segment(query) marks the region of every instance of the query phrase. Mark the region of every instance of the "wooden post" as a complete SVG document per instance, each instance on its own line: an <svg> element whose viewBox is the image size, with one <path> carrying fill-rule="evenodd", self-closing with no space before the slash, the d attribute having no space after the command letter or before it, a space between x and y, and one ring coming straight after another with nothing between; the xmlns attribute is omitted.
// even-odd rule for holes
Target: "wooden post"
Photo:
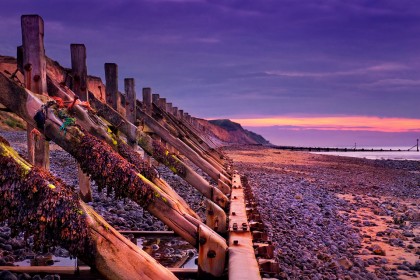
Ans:
<svg viewBox="0 0 420 280"><path fill-rule="evenodd" d="M37 15L23 15L21 18L23 57L23 64L25 87L34 93L47 95L46 68L45 52L43 39L44 37L44 23L42 18ZM44 139L46 138L33 127L28 124L27 127L28 151L28 159L33 165L49 169L49 143Z"/></svg>
<svg viewBox="0 0 420 280"><path fill-rule="evenodd" d="M73 92L77 95L81 101L88 101L87 77L86 53L86 49L85 45L81 44L71 44L71 56L72 74L73 78L72 87Z"/></svg>
<svg viewBox="0 0 420 280"><path fill-rule="evenodd" d="M81 44L71 44L70 48L71 52L72 78L73 76L72 87L72 91L78 96L80 100L84 101L88 101L87 76L86 53L86 49L85 45ZM78 163L79 194L80 198L85 202L92 202L92 194L89 176L82 171Z"/></svg>
<svg viewBox="0 0 420 280"><path fill-rule="evenodd" d="M172 103L166 103L166 112L172 114Z"/></svg>
<svg viewBox="0 0 420 280"><path fill-rule="evenodd" d="M120 96L118 92L118 65L114 63L105 63L105 69L106 91L106 103L111 106L114 110L119 111L120 103Z"/></svg>
<svg viewBox="0 0 420 280"><path fill-rule="evenodd" d="M126 116L127 120L134 124L136 120L136 99L135 84L135 80L132 78L126 78L124 81L125 85L126 103Z"/></svg>
<svg viewBox="0 0 420 280"><path fill-rule="evenodd" d="M178 118L181 120L183 120L184 116L184 111L182 110L177 111L179 112L179 114Z"/></svg>
<svg viewBox="0 0 420 280"><path fill-rule="evenodd" d="M173 114L176 119L178 116L178 107L173 107Z"/></svg>
<svg viewBox="0 0 420 280"><path fill-rule="evenodd" d="M419 139L417 139L417 152L419 152Z"/></svg>
<svg viewBox="0 0 420 280"><path fill-rule="evenodd" d="M23 57L24 53L23 46L18 46L17 49L17 67L19 71L23 74L24 73L23 60L24 59Z"/></svg>
<svg viewBox="0 0 420 280"><path fill-rule="evenodd" d="M157 105L158 105L159 95L160 94L152 94L152 102Z"/></svg>
<svg viewBox="0 0 420 280"><path fill-rule="evenodd" d="M166 112L166 98L159 98L158 103L159 108L165 112Z"/></svg>
<svg viewBox="0 0 420 280"><path fill-rule="evenodd" d="M152 99L151 88L143 88L142 92L143 98L143 109L146 114L151 115L152 111Z"/></svg>

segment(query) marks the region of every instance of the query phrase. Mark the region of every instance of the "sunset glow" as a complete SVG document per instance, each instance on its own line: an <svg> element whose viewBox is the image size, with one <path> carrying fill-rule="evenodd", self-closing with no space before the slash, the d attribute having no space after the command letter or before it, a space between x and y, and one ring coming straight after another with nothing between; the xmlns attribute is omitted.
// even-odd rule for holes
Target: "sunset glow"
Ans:
<svg viewBox="0 0 420 280"><path fill-rule="evenodd" d="M249 118L233 119L234 122L239 122L242 126L259 127L279 126L299 130L305 129L328 130L339 130L362 131L395 132L420 132L420 119L400 118L385 118L361 116L335 116L313 117L302 117L280 116L265 118Z"/></svg>

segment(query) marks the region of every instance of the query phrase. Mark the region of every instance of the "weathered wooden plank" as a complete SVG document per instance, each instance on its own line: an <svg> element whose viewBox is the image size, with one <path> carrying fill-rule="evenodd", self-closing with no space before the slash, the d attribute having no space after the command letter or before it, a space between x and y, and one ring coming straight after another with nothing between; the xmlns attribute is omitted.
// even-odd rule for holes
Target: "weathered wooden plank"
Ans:
<svg viewBox="0 0 420 280"><path fill-rule="evenodd" d="M118 191L119 195L126 196L132 199L162 221L192 245L198 246L199 228L208 234L211 238L206 247L216 252L221 257L226 255L227 248L226 241L200 221L188 214L185 208L144 177L123 158L113 152L111 148L104 142L98 140L76 126L70 126L66 128L66 134L61 132L62 121L55 115L54 110L50 108L45 115L44 134L51 139L83 164L84 171L88 173L103 187L120 188ZM40 109L43 103L29 91L20 87L0 73L0 102L17 114L30 124L35 125L34 117ZM219 276L220 267L205 266L201 269L214 276ZM114 164L94 166L88 161L98 161L102 158L108 158ZM9 98L14 95L15 99ZM118 180L118 184L113 181Z"/></svg>
<svg viewBox="0 0 420 280"><path fill-rule="evenodd" d="M126 102L125 107L126 105L126 116L127 120L133 124L136 122L136 99L135 84L135 80L132 78L128 78L124 79L125 86Z"/></svg>
<svg viewBox="0 0 420 280"><path fill-rule="evenodd" d="M71 57L72 75L73 79L71 85L72 91L77 95L80 100L84 101L88 101L87 78L86 51L85 45L81 44L70 44ZM79 193L81 199L85 202L92 202L92 194L89 176L83 172L78 164Z"/></svg>
<svg viewBox="0 0 420 280"><path fill-rule="evenodd" d="M106 96L106 103L111 106L114 110L119 111L121 102L119 93L118 92L118 65L114 63L105 63L105 70L106 90L105 88Z"/></svg>
<svg viewBox="0 0 420 280"><path fill-rule="evenodd" d="M143 98L143 108L142 108L147 114L151 115L152 111L152 97L151 88L143 88L142 92Z"/></svg>
<svg viewBox="0 0 420 280"><path fill-rule="evenodd" d="M150 116L146 114L140 110L137 110L137 117L143 121L149 128L157 134L164 140L170 144L181 153L183 154L212 178L217 181L219 178L225 181L230 182L218 169L213 166L200 156L188 146L183 142L179 139L175 137L165 128Z"/></svg>
<svg viewBox="0 0 420 280"><path fill-rule="evenodd" d="M0 174L2 186L13 185L16 192L30 194L22 197L17 206L15 195L8 195L0 188L3 208L15 214L21 211L19 207L33 207L37 205L48 205L47 209L42 209L39 224L34 223L30 228L22 226L22 221L10 219L8 220L11 227L16 227L33 235L36 228L41 232L46 228L44 235L48 233L55 243L60 245L79 257L90 266L94 266L106 279L168 279L164 277L171 279L177 278L162 266L149 255L120 234L91 208L81 201L75 200L71 188L56 179L50 174L40 169L34 168L17 154L4 140L0 140ZM64 228L60 227L60 223L68 225ZM62 213L57 217L55 216L57 212ZM36 208L31 211L38 213ZM73 215L76 210L79 215ZM13 172L19 175L12 176ZM10 188L5 191L10 192ZM32 212L28 212L29 217ZM59 221L54 221L55 217Z"/></svg>
<svg viewBox="0 0 420 280"><path fill-rule="evenodd" d="M70 49L71 47L71 57L72 75L73 79L71 87L74 93L78 96L81 101L88 101L87 75L86 53L86 49L85 45L81 44L71 44Z"/></svg>
<svg viewBox="0 0 420 280"><path fill-rule="evenodd" d="M256 259L252 242L252 236L246 214L244 194L239 174L234 174L232 181L232 190L229 219L229 242L228 240L229 248L229 279L236 279L259 280L261 279L258 263Z"/></svg>
<svg viewBox="0 0 420 280"><path fill-rule="evenodd" d="M184 171L184 174L179 175L206 197L213 201L222 208L227 208L228 199L220 190L214 187L206 180L188 166L173 155L169 154L160 155L156 154L156 147L162 146L158 142L142 132L138 131L138 143L144 150L147 153L151 156L156 158L159 162L168 166L171 170L175 171L179 174L176 170L176 166L171 165L172 159L179 164ZM90 94L91 105L97 110L98 114L114 125L120 124L124 122L124 125L120 126L122 132L125 133L126 126L129 130L135 129L128 126L134 126L123 119L120 114L105 104L96 99L94 95ZM167 156L170 160L164 160ZM139 115L138 110L137 111L137 115Z"/></svg>
<svg viewBox="0 0 420 280"><path fill-rule="evenodd" d="M42 18L37 15L23 15L21 18L22 38L23 56L24 83L26 88L37 94L47 94L46 69L46 64L44 44L44 23ZM49 144L42 134L37 133L33 126L28 125L27 128L28 150L28 159L34 165L49 169Z"/></svg>

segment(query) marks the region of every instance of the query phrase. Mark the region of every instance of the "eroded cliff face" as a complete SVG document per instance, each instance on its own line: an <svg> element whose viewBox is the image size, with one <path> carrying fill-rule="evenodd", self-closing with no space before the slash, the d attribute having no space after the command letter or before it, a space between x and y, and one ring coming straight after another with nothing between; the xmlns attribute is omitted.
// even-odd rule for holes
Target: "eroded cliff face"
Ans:
<svg viewBox="0 0 420 280"><path fill-rule="evenodd" d="M260 135L245 129L238 123L233 122L227 119L217 120L212 120L196 119L204 128L206 132L218 140L225 145L234 144L249 144L253 145L266 144L270 143Z"/></svg>

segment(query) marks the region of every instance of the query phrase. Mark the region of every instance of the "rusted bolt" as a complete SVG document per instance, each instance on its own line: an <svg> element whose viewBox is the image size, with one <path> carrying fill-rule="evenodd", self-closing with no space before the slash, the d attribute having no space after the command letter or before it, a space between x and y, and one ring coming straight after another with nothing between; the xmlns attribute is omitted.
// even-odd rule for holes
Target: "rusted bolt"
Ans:
<svg viewBox="0 0 420 280"><path fill-rule="evenodd" d="M246 223L242 223L242 227L243 231L246 231L247 229L247 224Z"/></svg>
<svg viewBox="0 0 420 280"><path fill-rule="evenodd" d="M32 65L29 63L24 66L24 70L29 71L33 70L32 69Z"/></svg>
<svg viewBox="0 0 420 280"><path fill-rule="evenodd" d="M207 257L210 258L215 258L216 256L216 252L213 250L209 250L207 254Z"/></svg>
<svg viewBox="0 0 420 280"><path fill-rule="evenodd" d="M237 199L237 196L234 196L233 199Z"/></svg>
<svg viewBox="0 0 420 280"><path fill-rule="evenodd" d="M214 215L214 211L212 210L208 210L208 215Z"/></svg>
<svg viewBox="0 0 420 280"><path fill-rule="evenodd" d="M34 75L33 79L36 83L37 82L40 80L40 76L38 75Z"/></svg>
<svg viewBox="0 0 420 280"><path fill-rule="evenodd" d="M238 245L239 243L239 241L238 240L234 240L233 243L234 245Z"/></svg>
<svg viewBox="0 0 420 280"><path fill-rule="evenodd" d="M238 227L237 223L233 223L233 230L236 231L237 231Z"/></svg>
<svg viewBox="0 0 420 280"><path fill-rule="evenodd" d="M204 245L206 242L207 241L205 237L200 237L199 240L200 245Z"/></svg>
<svg viewBox="0 0 420 280"><path fill-rule="evenodd" d="M232 216L236 216L236 212L232 212Z"/></svg>

